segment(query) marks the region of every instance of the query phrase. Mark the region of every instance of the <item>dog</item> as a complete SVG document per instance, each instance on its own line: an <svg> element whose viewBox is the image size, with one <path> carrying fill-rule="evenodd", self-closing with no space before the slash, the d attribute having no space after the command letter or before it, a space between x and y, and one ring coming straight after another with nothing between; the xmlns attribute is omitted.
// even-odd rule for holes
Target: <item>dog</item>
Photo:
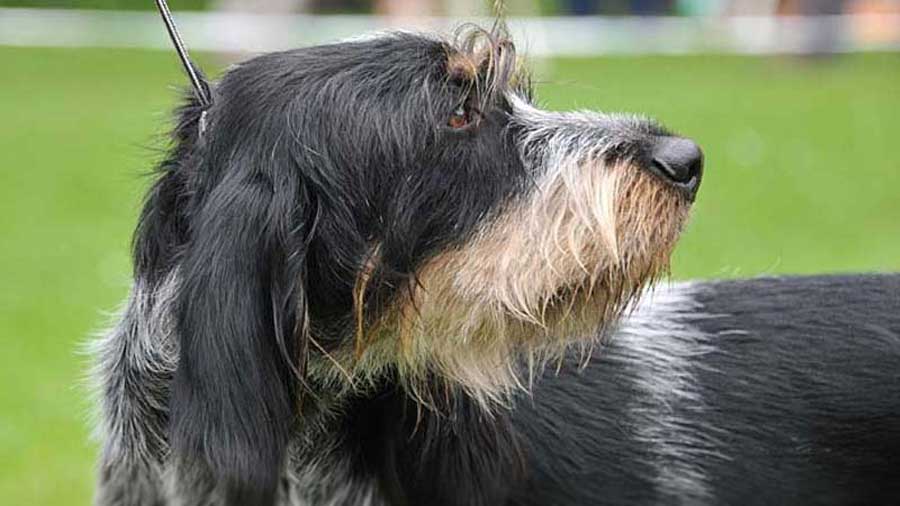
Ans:
<svg viewBox="0 0 900 506"><path fill-rule="evenodd" d="M178 112L172 145L147 196L134 238L134 284L117 323L95 346L102 438L96 505L427 505L884 504L900 502L900 276L780 278L690 283L661 282L702 180L704 154L696 144L643 117L585 112L553 112L539 109L515 46L501 30L468 29L452 39L403 32L260 56L238 64L207 90L214 99L210 108L189 97Z"/></svg>

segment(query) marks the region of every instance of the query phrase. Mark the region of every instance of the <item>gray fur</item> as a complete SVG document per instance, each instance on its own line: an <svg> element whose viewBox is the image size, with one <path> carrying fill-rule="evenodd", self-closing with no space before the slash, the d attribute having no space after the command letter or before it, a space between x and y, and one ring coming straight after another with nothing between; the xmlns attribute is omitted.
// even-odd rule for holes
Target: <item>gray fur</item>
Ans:
<svg viewBox="0 0 900 506"><path fill-rule="evenodd" d="M167 408L170 381L177 365L177 340L173 334L172 301L178 287L177 271L152 291L141 279L135 282L116 325L92 344L91 351L96 360L93 375L100 391L101 413L96 435L102 442L98 486L95 502L97 506L213 506L222 502L203 469L187 468L170 460L166 432ZM319 420L308 420L304 430L297 432L290 447L279 494L279 506L333 506L345 504L376 506L383 504L374 480L360 481L352 477L348 462L339 455L334 435L326 432L333 408L318 406Z"/></svg>
<svg viewBox="0 0 900 506"><path fill-rule="evenodd" d="M621 363L629 371L634 387L640 394L631 398L626 410L631 423L635 425L637 438L648 447L644 462L655 470L654 483L659 496L697 504L710 504L711 494L707 473L697 464L699 456L720 455L722 446L717 440L718 428L707 423L699 424L710 409L696 378L695 370L705 367L703 357L715 350L715 341L691 324L694 319L703 318L691 284L658 285L622 323L606 359Z"/></svg>
<svg viewBox="0 0 900 506"><path fill-rule="evenodd" d="M117 325L95 343L92 351L96 359L94 377L101 391L101 422L97 428L103 444L99 467L99 483L96 505L155 505L163 502L162 475L168 448L166 432L167 408L169 385L176 366L177 349L172 330L171 304L177 289L177 274L172 274L157 289L151 290L140 280L135 282Z"/></svg>
<svg viewBox="0 0 900 506"><path fill-rule="evenodd" d="M289 449L287 470L281 492L281 506L339 506L343 505L380 506L386 503L381 499L379 490L373 479L360 480L353 477L348 461L342 456L333 435L323 433L319 434L303 434L295 437Z"/></svg>

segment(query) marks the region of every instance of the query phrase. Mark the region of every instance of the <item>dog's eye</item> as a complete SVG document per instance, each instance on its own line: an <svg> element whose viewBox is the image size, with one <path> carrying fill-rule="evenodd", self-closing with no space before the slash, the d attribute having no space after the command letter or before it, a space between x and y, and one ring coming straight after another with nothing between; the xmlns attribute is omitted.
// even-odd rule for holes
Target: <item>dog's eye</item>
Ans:
<svg viewBox="0 0 900 506"><path fill-rule="evenodd" d="M462 129L469 125L471 120L471 116L465 105L461 103L454 111L451 115L448 121L448 125L452 128L457 129Z"/></svg>

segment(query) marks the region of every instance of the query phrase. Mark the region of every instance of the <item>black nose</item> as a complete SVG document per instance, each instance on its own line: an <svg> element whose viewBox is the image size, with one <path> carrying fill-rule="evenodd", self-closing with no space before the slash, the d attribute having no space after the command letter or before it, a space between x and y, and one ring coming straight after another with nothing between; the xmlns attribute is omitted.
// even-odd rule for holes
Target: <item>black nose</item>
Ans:
<svg viewBox="0 0 900 506"><path fill-rule="evenodd" d="M651 170L658 175L686 193L692 198L696 195L702 177L703 165L703 153L697 144L688 139L677 137L657 137L651 153Z"/></svg>

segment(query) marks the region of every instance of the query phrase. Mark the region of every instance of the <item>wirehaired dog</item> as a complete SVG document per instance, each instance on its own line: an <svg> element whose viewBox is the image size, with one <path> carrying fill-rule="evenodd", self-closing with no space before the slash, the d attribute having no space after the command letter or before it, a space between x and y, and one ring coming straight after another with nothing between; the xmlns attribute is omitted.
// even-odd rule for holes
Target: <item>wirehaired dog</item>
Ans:
<svg viewBox="0 0 900 506"><path fill-rule="evenodd" d="M134 285L120 321L96 346L102 402L98 505L460 505L870 503L900 496L900 279L893 277L778 279L661 286L637 303L646 286L664 274L701 180L702 154L696 145L643 118L586 112L560 113L538 109L512 43L499 32L471 31L453 43L425 35L397 34L260 56L230 69L210 91L215 101L206 111L192 98L180 110L172 147L146 200L134 240Z"/></svg>

